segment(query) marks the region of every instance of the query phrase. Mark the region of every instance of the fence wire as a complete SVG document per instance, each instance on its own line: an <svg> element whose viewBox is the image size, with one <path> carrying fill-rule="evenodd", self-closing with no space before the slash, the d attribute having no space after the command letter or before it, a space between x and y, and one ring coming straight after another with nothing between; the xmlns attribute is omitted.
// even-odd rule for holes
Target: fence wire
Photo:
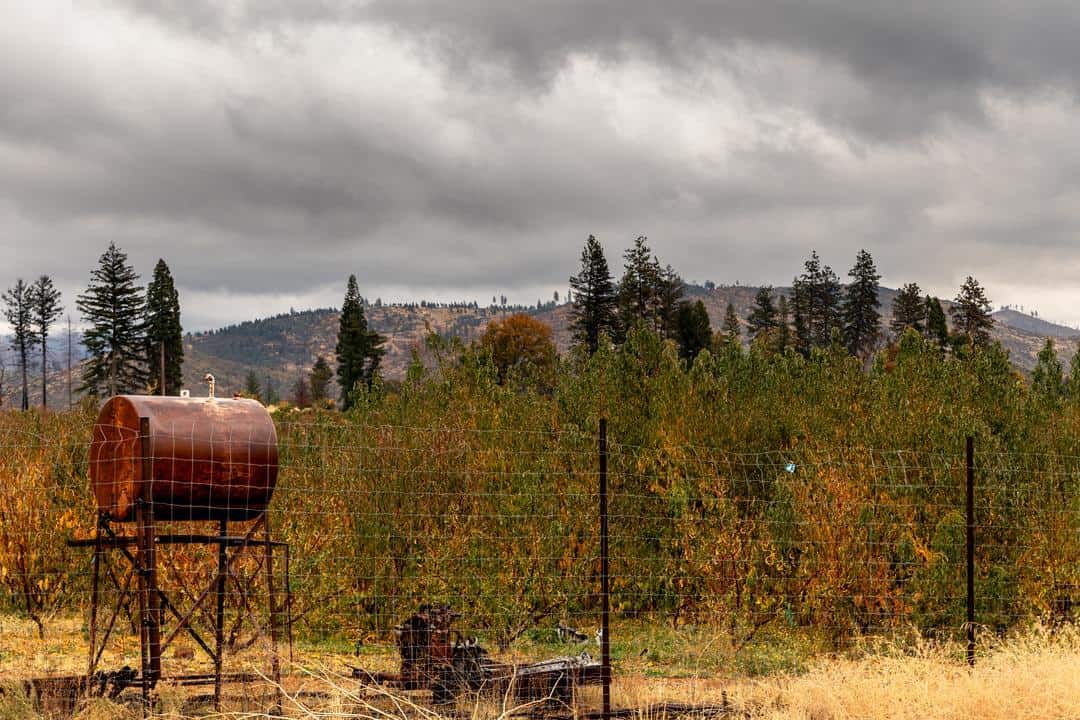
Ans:
<svg viewBox="0 0 1080 720"><path fill-rule="evenodd" d="M272 600L298 644L352 654L393 657L399 624L423 605L452 607L459 637L499 653L597 653L601 606L597 435L594 428L560 427L547 432L483 427L452 428L369 425L333 415L314 421L276 422L275 454L265 440L219 428L172 425L155 428L152 456L157 533L218 533L243 538L277 469L267 520L274 539L288 544L288 586L280 583ZM691 632L723 660L752 643L811 639L816 648L840 648L858 637L915 631L927 637L960 638L966 627L965 462L963 448L893 449L791 447L761 452L739 452L699 445L622 445L613 433L609 447L611 605L615 662L663 661L663 633ZM138 438L122 428L105 429L112 451L92 456L90 433L62 437L30 435L6 429L0 437L0 575L8 612L33 617L47 634L57 618L86 615L90 602L92 549L66 547L66 539L93 537L99 518L89 479L110 462L109 476L135 482L143 459ZM1080 596L1080 456L976 453L975 546L976 623L999 634L1027 621L1072 622ZM190 610L190 620L214 635L211 595L199 593L216 582L217 548L183 544L161 548L159 581L179 608ZM224 635L229 652L240 653L265 640L269 599L258 587L266 559L255 553L228 568ZM110 552L99 596L100 610L129 635L138 625L137 610L125 596L136 575L124 558ZM192 462L193 449L207 438L212 452L201 462ZM117 535L131 535L133 524L119 519L111 525ZM197 508L189 521L175 507Z"/></svg>

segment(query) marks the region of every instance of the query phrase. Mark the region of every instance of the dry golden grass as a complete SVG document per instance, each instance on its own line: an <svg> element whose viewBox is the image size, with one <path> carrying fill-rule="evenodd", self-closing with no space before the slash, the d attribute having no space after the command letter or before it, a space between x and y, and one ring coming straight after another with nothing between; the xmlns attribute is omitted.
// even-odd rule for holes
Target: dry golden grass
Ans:
<svg viewBox="0 0 1080 720"><path fill-rule="evenodd" d="M1053 632L1041 627L1008 639L983 642L975 669L965 665L961 646L915 642L902 645L874 644L851 656L822 658L812 662L808 672L749 677L662 678L616 672L613 693L615 707L647 708L666 702L716 706L726 699L735 717L774 720L961 720L1075 720L1080 718L1080 629L1072 627ZM362 685L339 674L340 664L306 657L304 667L295 666L281 688L283 701L279 713L268 713L268 688L231 688L233 706L220 715L191 704L181 688L161 687L157 717L173 720L196 717L253 720L271 718L362 718L366 720L436 720L442 716L424 702L422 694L404 694ZM511 702L490 698L461 700L453 716L459 720L503 720L525 709ZM82 706L76 716L82 720L122 720L139 716L134 708L98 699ZM0 720L35 717L29 706L9 692L0 697ZM581 692L582 709L598 710L600 695L598 687ZM643 711L641 718L657 718L660 713Z"/></svg>

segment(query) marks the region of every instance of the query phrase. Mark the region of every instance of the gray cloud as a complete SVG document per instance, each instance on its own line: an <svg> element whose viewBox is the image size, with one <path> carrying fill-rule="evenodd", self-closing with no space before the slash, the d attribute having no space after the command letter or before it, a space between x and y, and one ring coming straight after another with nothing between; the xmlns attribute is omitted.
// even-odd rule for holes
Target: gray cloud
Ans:
<svg viewBox="0 0 1080 720"><path fill-rule="evenodd" d="M1076 137L1080 10L1066 3L973 3L781 2L495 1L205 2L108 3L32 4L13 10L0 32L0 249L0 284L42 272L54 273L71 297L108 241L121 243L145 275L164 256L193 303L192 327L239 320L254 307L277 311L299 303L334 304L345 275L355 271L369 294L489 295L501 291L527 303L564 287L587 233L596 232L606 244L611 264L635 235L648 234L663 259L698 280L787 283L813 246L843 274L859 246L872 250L888 282L917 281L947 295L967 273L979 274L999 301L1037 305L1042 283L1075 274L1080 138ZM1074 312L1061 295L1047 294L1046 314Z"/></svg>

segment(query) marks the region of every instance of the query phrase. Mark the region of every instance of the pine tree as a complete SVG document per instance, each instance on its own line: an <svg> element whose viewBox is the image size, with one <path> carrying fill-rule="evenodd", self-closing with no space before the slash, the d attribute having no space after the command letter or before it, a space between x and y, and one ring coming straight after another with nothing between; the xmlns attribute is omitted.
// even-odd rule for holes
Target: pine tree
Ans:
<svg viewBox="0 0 1080 720"><path fill-rule="evenodd" d="M91 282L84 294L78 296L76 304L88 326L83 339L89 355L83 369L81 389L94 397L106 392L110 395L145 392L147 384L145 332L143 321L145 313L145 297L136 283L138 277L133 268L127 264L127 256L112 243L100 258L99 267L91 272Z"/></svg>
<svg viewBox="0 0 1080 720"><path fill-rule="evenodd" d="M734 306L729 302L726 308L724 321L722 326L724 335L727 342L734 344L738 344L740 340L740 324Z"/></svg>
<svg viewBox="0 0 1080 720"><path fill-rule="evenodd" d="M280 397L273 382L271 376L266 376L263 388L263 403L268 406L272 406L278 404L280 401Z"/></svg>
<svg viewBox="0 0 1080 720"><path fill-rule="evenodd" d="M626 332L639 322L644 322L659 332L658 313L659 302L657 294L661 279L661 269L657 260L653 257L645 236L639 236L632 247L624 253L624 272L618 286L618 317L621 330Z"/></svg>
<svg viewBox="0 0 1080 720"><path fill-rule="evenodd" d="M163 259L159 259L154 269L153 277L147 288L146 301L147 362L150 369L151 386L154 394L176 394L182 384L182 366L184 354L178 295L170 270ZM165 388L162 392L160 367L162 347L164 347L164 371Z"/></svg>
<svg viewBox="0 0 1080 720"><path fill-rule="evenodd" d="M63 308L60 302L61 293L55 287L51 278L46 275L41 275L31 288L32 308L32 322L35 335L35 341L41 349L42 393L42 407L47 408L48 352L48 338L51 327L63 312Z"/></svg>
<svg viewBox="0 0 1080 720"><path fill-rule="evenodd" d="M924 332L928 309L922 298L921 290L917 283L908 283L901 288L892 304L892 318L890 322L890 329L896 338L901 337L905 329L910 327L920 334Z"/></svg>
<svg viewBox="0 0 1080 720"><path fill-rule="evenodd" d="M262 401L262 390L257 373L253 369L249 369L245 378L244 395L249 398Z"/></svg>
<svg viewBox="0 0 1080 720"><path fill-rule="evenodd" d="M693 303L685 301L680 303L677 313L677 339L680 356L690 365L701 351L710 346L712 339L712 332L709 318L706 307L700 299Z"/></svg>
<svg viewBox="0 0 1080 720"><path fill-rule="evenodd" d="M657 317L656 322L659 334L666 339L673 339L677 338L678 309L685 292L685 284L680 275L668 264L660 273L656 294Z"/></svg>
<svg viewBox="0 0 1080 720"><path fill-rule="evenodd" d="M384 351L382 347L384 340L381 335L368 328L363 309L363 303L359 293L355 275L350 275L341 312L339 330L336 348L337 375L341 391L342 408L348 410L354 403L353 393L361 381L369 389L378 373Z"/></svg>
<svg viewBox="0 0 1080 720"><path fill-rule="evenodd" d="M942 353L946 351L950 345L950 336L945 313L939 299L935 297L927 296L925 302L927 321L925 331L925 337L937 344Z"/></svg>
<svg viewBox="0 0 1080 720"><path fill-rule="evenodd" d="M880 334L880 301L878 297L878 284L880 277L870 253L863 249L858 252L855 264L848 274L853 280L848 286L845 293L842 312L843 320L842 336L845 346L851 354L860 357L867 357L872 353Z"/></svg>
<svg viewBox="0 0 1080 720"><path fill-rule="evenodd" d="M33 290L20 277L12 287L3 293L2 298L5 304L5 316L12 330L11 348L17 352L22 384L21 409L29 410L29 387L28 383L29 355L37 341L33 323Z"/></svg>
<svg viewBox="0 0 1080 720"><path fill-rule="evenodd" d="M299 408L307 408L311 406L311 399L309 385L307 380L302 373L299 373L293 385L291 398L293 405Z"/></svg>
<svg viewBox="0 0 1080 720"><path fill-rule="evenodd" d="M949 311L956 329L971 346L984 347L990 343L990 332L994 323L991 313L992 306L980 284L973 277L968 276L955 299L954 304Z"/></svg>
<svg viewBox="0 0 1080 720"><path fill-rule="evenodd" d="M799 351L807 355L813 347L826 348L830 345L832 329L841 327L840 307L841 287L838 278L829 266L821 264L817 251L812 251L811 257L805 262L803 274L794 280L792 293L791 308L794 314L795 338Z"/></svg>
<svg viewBox="0 0 1080 720"><path fill-rule="evenodd" d="M1056 403L1060 398L1063 392L1065 384L1062 365L1058 358L1052 338L1047 338L1043 348L1038 355L1036 364L1032 376L1032 392L1043 401L1049 403Z"/></svg>
<svg viewBox="0 0 1080 720"><path fill-rule="evenodd" d="M749 337L753 340L763 333L769 333L775 330L778 326L777 310L773 301L772 286L767 286L759 289L755 295L754 304L747 318L748 331Z"/></svg>
<svg viewBox="0 0 1080 720"><path fill-rule="evenodd" d="M790 325L789 303L786 296L780 295L777 305L778 325L776 332L775 348L778 353L782 353L792 346L792 335Z"/></svg>
<svg viewBox="0 0 1080 720"><path fill-rule="evenodd" d="M1080 403L1080 341L1077 341L1077 345L1070 361L1070 370L1068 378L1066 382L1066 392L1070 401L1074 403Z"/></svg>
<svg viewBox="0 0 1080 720"><path fill-rule="evenodd" d="M590 234L582 251L580 273L568 279L572 290L571 326L575 341L585 346L589 354L596 352L601 334L606 333L613 338L617 336L616 301L615 287L601 246L594 236Z"/></svg>
<svg viewBox="0 0 1080 720"><path fill-rule="evenodd" d="M330 381L333 377L333 373L326 359L320 354L314 363L309 375L310 393L312 402L316 404L324 404L329 397L328 390Z"/></svg>

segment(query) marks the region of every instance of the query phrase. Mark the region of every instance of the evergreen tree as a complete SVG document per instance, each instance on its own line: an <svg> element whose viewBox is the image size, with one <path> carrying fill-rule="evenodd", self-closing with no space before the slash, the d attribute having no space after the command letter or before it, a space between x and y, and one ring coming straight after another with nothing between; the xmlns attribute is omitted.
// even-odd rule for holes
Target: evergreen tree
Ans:
<svg viewBox="0 0 1080 720"><path fill-rule="evenodd" d="M927 296L925 300L927 322L925 332L927 338L938 345L939 349L944 353L950 344L950 336L945 313L939 299L935 297Z"/></svg>
<svg viewBox="0 0 1080 720"><path fill-rule="evenodd" d="M277 405L280 401L280 397L270 376L266 376L263 391L263 403L268 406Z"/></svg>
<svg viewBox="0 0 1080 720"><path fill-rule="evenodd" d="M384 340L379 334L368 328L363 309L363 303L359 293L355 275L350 275L340 317L340 323L336 349L337 375L341 391L341 398L343 409L348 410L354 404L353 395L358 383L363 382L369 389L377 375L384 351L382 347Z"/></svg>
<svg viewBox="0 0 1080 720"><path fill-rule="evenodd" d="M841 327L840 307L841 287L838 278L829 266L821 264L817 251L812 251L811 257L805 262L803 274L794 280L791 304L794 317L796 342L800 352L808 355L812 347L826 348L830 345L832 329Z"/></svg>
<svg viewBox="0 0 1080 720"><path fill-rule="evenodd" d="M60 302L61 293L55 287L50 277L46 275L41 275L31 288L32 306L32 322L35 335L35 341L41 348L42 392L42 408L47 407L47 392L48 366L47 362L48 348L47 342L50 330L52 326L62 313L63 308Z"/></svg>
<svg viewBox="0 0 1080 720"><path fill-rule="evenodd" d="M262 401L262 390L257 373L253 369L249 369L245 378L244 395L249 398Z"/></svg>
<svg viewBox="0 0 1080 720"><path fill-rule="evenodd" d="M582 251L580 273L568 279L572 290L571 326L575 341L585 346L589 354L596 352L601 334L606 333L613 338L617 336L616 301L616 290L601 246L594 236L590 234Z"/></svg>
<svg viewBox="0 0 1080 720"><path fill-rule="evenodd" d="M333 377L333 373L326 359L320 354L314 363L309 375L310 391L311 401L316 404L323 404L329 397L328 390L330 381Z"/></svg>
<svg viewBox="0 0 1080 720"><path fill-rule="evenodd" d="M738 344L740 339L740 324L733 304L729 302L726 307L724 320L722 328L726 341L733 344Z"/></svg>
<svg viewBox="0 0 1080 720"><path fill-rule="evenodd" d="M759 289L755 295L754 304L747 318L748 331L749 337L753 340L763 333L769 333L775 330L778 326L777 310L773 300L772 287L768 286Z"/></svg>
<svg viewBox="0 0 1080 720"><path fill-rule="evenodd" d="M950 311L954 326L959 334L972 346L981 347L989 346L990 338L990 331L994 323L991 313L992 306L980 284L973 277L968 276L955 299Z"/></svg>
<svg viewBox="0 0 1080 720"><path fill-rule="evenodd" d="M37 341L33 323L33 289L19 277L13 287L4 292L2 298L5 304L5 316L12 329L11 348L17 353L22 383L21 409L29 410L28 374L29 356Z"/></svg>
<svg viewBox="0 0 1080 720"><path fill-rule="evenodd" d="M1035 396L1048 403L1056 403L1060 398L1064 389L1063 367L1058 358L1052 338L1047 338L1043 348L1038 355L1036 364L1032 376L1032 390Z"/></svg>
<svg viewBox="0 0 1080 720"><path fill-rule="evenodd" d="M690 365L701 351L710 346L712 339L712 332L709 318L706 307L700 299L693 303L684 301L679 304L677 316L677 338L680 356Z"/></svg>
<svg viewBox="0 0 1080 720"><path fill-rule="evenodd" d="M1080 403L1080 340L1078 340L1076 348L1070 362L1070 370L1068 378L1066 382L1066 392L1070 401L1074 403Z"/></svg>
<svg viewBox="0 0 1080 720"><path fill-rule="evenodd" d="M624 272L618 286L618 314L621 331L626 332L639 322L645 322L654 330L659 331L658 314L659 301L657 294L661 278L661 269L658 262L652 254L645 236L639 236L632 247L624 253Z"/></svg>
<svg viewBox="0 0 1080 720"><path fill-rule="evenodd" d="M94 397L108 391L109 395L146 392L147 381L145 331L143 320L145 313L145 297L136 283L138 277L132 267L127 264L127 256L112 243L100 258L99 267L91 272L91 282L84 294L78 296L76 304L88 326L82 338L89 354L82 375L81 389Z"/></svg>
<svg viewBox="0 0 1080 720"><path fill-rule="evenodd" d="M660 336L667 339L673 339L677 338L678 309L685 291L685 285L682 279L671 266L667 265L660 273L658 286L656 291L657 299L657 317L656 322Z"/></svg>
<svg viewBox="0 0 1080 720"><path fill-rule="evenodd" d="M782 353L792 346L792 336L790 324L789 304L786 295L780 295L777 305L778 325L776 332L775 348L777 352Z"/></svg>
<svg viewBox="0 0 1080 720"><path fill-rule="evenodd" d="M153 394L177 394L182 383L182 366L184 354L178 295L170 270L163 259L159 259L154 269L153 277L147 288L146 301L146 330L148 366ZM164 347L164 371L165 388L162 392L160 367L162 347Z"/></svg>
<svg viewBox="0 0 1080 720"><path fill-rule="evenodd" d="M291 398L293 405L299 408L307 408L311 406L311 401L310 390L308 380L304 377L302 373L298 373L296 380L293 385Z"/></svg>
<svg viewBox="0 0 1080 720"><path fill-rule="evenodd" d="M892 318L890 322L890 330L898 340L908 326L920 334L924 334L928 309L922 297L921 290L917 283L908 283L901 288L893 302L892 309Z"/></svg>
<svg viewBox="0 0 1080 720"><path fill-rule="evenodd" d="M849 353L858 357L865 357L871 355L880 335L880 301L878 297L878 284L880 277L872 258L866 250L862 249L858 252L855 264L848 274L853 280L847 287L842 308L843 324L842 334L844 344Z"/></svg>

